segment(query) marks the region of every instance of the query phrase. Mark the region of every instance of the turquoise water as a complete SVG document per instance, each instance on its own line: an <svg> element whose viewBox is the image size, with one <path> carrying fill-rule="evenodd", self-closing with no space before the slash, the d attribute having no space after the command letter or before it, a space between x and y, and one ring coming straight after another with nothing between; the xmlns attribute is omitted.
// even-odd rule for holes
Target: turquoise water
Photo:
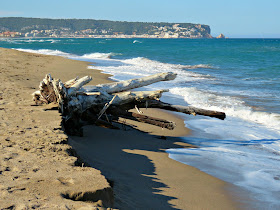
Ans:
<svg viewBox="0 0 280 210"><path fill-rule="evenodd" d="M201 170L234 184L249 192L254 208L261 209L271 209L280 208L280 123L280 110L279 106L280 98L280 39L225 39L221 40L211 39L0 39L0 47L13 48L30 52L63 56L69 58L94 62L94 66L88 68L98 68L113 75L114 79L121 80L144 76L162 72L172 71L178 74L176 80L152 85L147 88L152 89L169 88L170 92L164 95L162 100L176 104L192 105L197 107L222 111L227 114L227 118L223 121L205 117L184 115L186 126L193 130L192 135L182 140L200 146L200 148L192 149L168 149L169 157L181 162L197 167Z"/></svg>

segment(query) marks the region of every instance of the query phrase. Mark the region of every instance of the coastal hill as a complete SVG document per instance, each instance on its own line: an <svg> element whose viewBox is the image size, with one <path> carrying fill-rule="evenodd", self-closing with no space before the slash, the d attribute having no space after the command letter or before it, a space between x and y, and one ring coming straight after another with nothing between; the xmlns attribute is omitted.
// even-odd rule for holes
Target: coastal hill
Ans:
<svg viewBox="0 0 280 210"><path fill-rule="evenodd" d="M168 23L162 22L158 23L154 22L137 22L115 21L104 20L84 19L48 19L34 18L12 17L4 17L0 19L0 37L73 37L120 38L131 38L135 37L144 38L213 38L210 34L210 27L207 25L187 23Z"/></svg>

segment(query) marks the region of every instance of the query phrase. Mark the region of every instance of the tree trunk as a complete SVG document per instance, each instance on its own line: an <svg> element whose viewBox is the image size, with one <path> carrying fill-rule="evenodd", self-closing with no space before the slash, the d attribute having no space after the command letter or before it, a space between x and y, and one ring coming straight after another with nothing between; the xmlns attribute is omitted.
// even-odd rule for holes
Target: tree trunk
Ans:
<svg viewBox="0 0 280 210"><path fill-rule="evenodd" d="M173 80L176 78L176 74L175 74L171 72L166 72L168 73L161 73L141 78L111 83L96 85L98 86L89 86L85 87L85 91L88 92L95 92L104 91L111 94L113 93L117 93L137 88L145 86L162 81L166 81Z"/></svg>
<svg viewBox="0 0 280 210"><path fill-rule="evenodd" d="M166 129L173 130L176 126L177 125L173 122L158 118L148 116L136 113L124 111L124 110L117 108L111 108L109 112L110 114L118 116L124 118L132 120L150 124L163 128L168 128Z"/></svg>
<svg viewBox="0 0 280 210"><path fill-rule="evenodd" d="M224 112L220 112L216 111L202 109L193 107L187 106L174 105L157 100L152 100L148 101L148 104L141 102L143 103L137 103L137 106L141 108L144 108L148 106L150 108L158 108L171 111L179 112L187 114L198 115L202 115L210 117L214 117L223 120L227 117L226 116ZM132 104L131 107L132 109Z"/></svg>

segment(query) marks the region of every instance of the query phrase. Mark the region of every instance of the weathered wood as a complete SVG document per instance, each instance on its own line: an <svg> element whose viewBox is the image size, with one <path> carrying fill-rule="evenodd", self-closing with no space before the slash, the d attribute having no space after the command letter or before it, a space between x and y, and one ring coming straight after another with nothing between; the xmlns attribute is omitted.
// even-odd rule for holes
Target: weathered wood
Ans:
<svg viewBox="0 0 280 210"><path fill-rule="evenodd" d="M103 106L110 101L111 101L114 96L107 93L102 92L101 95L79 95L76 97L72 97L70 101L68 103L68 108L71 112L74 111L82 112L91 107L96 106ZM165 92L168 90L158 90L154 91L145 91L125 92L117 94L113 102L112 100L112 105L116 105L120 106L124 104L135 103L138 101L142 101L156 99L160 98L163 92Z"/></svg>
<svg viewBox="0 0 280 210"><path fill-rule="evenodd" d="M33 95L33 99L37 105L46 104L54 102L57 102L57 98L58 98L60 93L56 93L55 90L56 89L53 84L54 80L52 78L50 74L47 74L43 80L44 81L41 81L39 86L39 90L34 92L32 95ZM58 86L60 85L58 84L57 84Z"/></svg>
<svg viewBox="0 0 280 210"><path fill-rule="evenodd" d="M74 95L75 95L78 90L82 88L82 86L83 86L88 83L92 80L92 77L88 76L86 76L84 77L79 79L75 81L76 82L72 85L71 85L69 89L67 89L67 92L69 96Z"/></svg>
<svg viewBox="0 0 280 210"><path fill-rule="evenodd" d="M116 94L111 100L110 102L105 104L104 108L100 111L98 118L99 121L100 118L110 106L113 102L116 97Z"/></svg>
<svg viewBox="0 0 280 210"><path fill-rule="evenodd" d="M159 99L162 95L162 93L167 92L169 91L167 90L158 90L154 91L140 91L128 92L118 93L116 98L113 103L113 105L121 105L130 103L139 101L143 101L150 100Z"/></svg>
<svg viewBox="0 0 280 210"><path fill-rule="evenodd" d="M166 129L172 130L174 129L176 125L175 122L169 121L162 119L144 115L132 112L128 112L118 108L112 108L109 112L114 115L124 118L132 120L150 124L153 125L163 128L168 128Z"/></svg>
<svg viewBox="0 0 280 210"><path fill-rule="evenodd" d="M65 82L64 84L66 88L69 88L76 83L79 78L80 77L77 77L75 78Z"/></svg>
<svg viewBox="0 0 280 210"><path fill-rule="evenodd" d="M33 97L33 101L34 101L36 105L40 105L44 103L43 102L41 99L41 94L40 90L35 91L32 95Z"/></svg>
<svg viewBox="0 0 280 210"><path fill-rule="evenodd" d="M84 89L88 92L97 92L101 90L111 94L125 91L145 86L162 81L166 81L173 80L175 79L177 74L170 72L166 72L168 73L161 73L145 77L134 79L123 81L111 83L96 85L98 86L88 86Z"/></svg>
<svg viewBox="0 0 280 210"><path fill-rule="evenodd" d="M66 89L64 85L60 80L54 79L51 83L55 94L56 96L56 101L55 101L58 105L59 109L62 114L64 113L64 100L66 99L65 95L66 93Z"/></svg>
<svg viewBox="0 0 280 210"><path fill-rule="evenodd" d="M220 112L216 111L202 109L188 106L173 105L168 103L165 103L161 101L155 100L151 100L149 101L148 102L148 107L151 108L158 108L172 111L179 112L187 114L198 115L202 115L206 116L213 117L223 120L226 118L226 114L224 112ZM141 108L146 108L147 104L142 102L138 103L137 102L137 106Z"/></svg>

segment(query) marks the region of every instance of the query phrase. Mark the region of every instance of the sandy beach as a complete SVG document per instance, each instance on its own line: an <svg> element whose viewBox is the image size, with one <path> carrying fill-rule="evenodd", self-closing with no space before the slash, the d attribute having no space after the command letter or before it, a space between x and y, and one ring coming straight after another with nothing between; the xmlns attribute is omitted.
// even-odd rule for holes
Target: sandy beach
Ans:
<svg viewBox="0 0 280 210"><path fill-rule="evenodd" d="M111 82L108 74L104 74L97 70L87 69L88 63L54 56L41 55L0 48L0 74L1 78L0 93L0 202L0 209L104 209L108 208L125 209L238 209L238 203L234 202L227 190L228 184L193 167L180 163L169 158L165 150L169 148L186 148L195 146L181 142L179 137L188 135L191 131L184 127L184 123L180 116L169 112L152 109L142 109L144 114L162 118L176 122L177 127L172 131L141 123L137 123L126 120L126 126L119 130L114 130L93 126L84 126L84 137L67 136L61 128L61 117L54 104L42 106L34 106L31 95L37 88L40 82L47 73L51 73L53 77L66 81L75 77L88 75L93 77L91 84L97 84Z"/></svg>

